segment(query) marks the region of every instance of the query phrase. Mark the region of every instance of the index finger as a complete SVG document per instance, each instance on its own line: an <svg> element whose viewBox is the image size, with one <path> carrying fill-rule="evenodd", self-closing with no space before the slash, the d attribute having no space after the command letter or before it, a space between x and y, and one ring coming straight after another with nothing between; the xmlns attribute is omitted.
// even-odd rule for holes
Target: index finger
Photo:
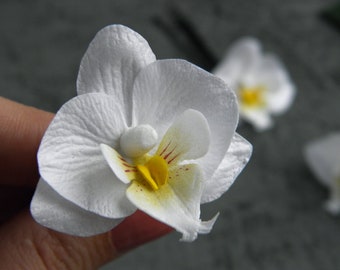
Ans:
<svg viewBox="0 0 340 270"><path fill-rule="evenodd" d="M54 116L54 114L14 102L4 98L0 97L0 185L21 186L36 186L39 177L36 154L39 147L40 142L45 131Z"/></svg>

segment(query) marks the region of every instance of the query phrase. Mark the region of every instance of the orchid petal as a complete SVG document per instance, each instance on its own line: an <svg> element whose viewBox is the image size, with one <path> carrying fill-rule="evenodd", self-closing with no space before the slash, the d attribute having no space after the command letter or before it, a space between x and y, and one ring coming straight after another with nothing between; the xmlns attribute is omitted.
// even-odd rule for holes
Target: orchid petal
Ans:
<svg viewBox="0 0 340 270"><path fill-rule="evenodd" d="M195 110L189 109L184 112L170 127L164 136L156 153L156 155L162 156L169 165L177 164L179 162L186 159L196 159L206 154L209 148L210 138L210 132L208 124L203 114Z"/></svg>
<svg viewBox="0 0 340 270"><path fill-rule="evenodd" d="M332 179L331 180L329 188L330 188L330 195L328 200L326 201L325 206L326 210L330 213L334 215L336 215L340 214L340 171L339 166L336 166L336 169L332 171L334 172L335 170L335 174L336 176Z"/></svg>
<svg viewBox="0 0 340 270"><path fill-rule="evenodd" d="M272 120L268 112L265 108L261 109L243 109L240 111L240 115L241 115L243 119L249 122L254 125L255 129L258 131L262 131L267 129L271 127L273 124Z"/></svg>
<svg viewBox="0 0 340 270"><path fill-rule="evenodd" d="M231 143L227 152L225 156L220 165L214 174L212 178L205 182L205 187L201 199L201 203L206 203L215 200L220 197L223 193L227 191L249 160L252 152L252 145L243 138L239 134L235 133Z"/></svg>
<svg viewBox="0 0 340 270"><path fill-rule="evenodd" d="M246 37L241 39L232 45L230 49L219 64L213 71L213 75L214 74L224 80L232 89L238 89L238 84L246 74L251 74L251 72L260 60L261 52L261 47L259 42L257 39L250 37Z"/></svg>
<svg viewBox="0 0 340 270"><path fill-rule="evenodd" d="M340 212L340 157L340 133L335 133L327 136L321 139L315 140L310 143L305 147L304 152L305 158L310 168L320 182L329 187L330 191L330 195L328 200L326 201L325 208L328 212L334 215L338 215Z"/></svg>
<svg viewBox="0 0 340 270"><path fill-rule="evenodd" d="M108 145L102 144L100 146L104 157L113 172L119 180L126 184L130 183L130 181L136 178L136 176L137 168L134 166L128 163L118 152Z"/></svg>
<svg viewBox="0 0 340 270"><path fill-rule="evenodd" d="M269 54L264 55L260 66L255 73L255 76L258 77L259 83L260 84L265 86L267 90L266 98L267 102L267 107L270 112L275 114L279 114L285 112L289 108L293 101L295 94L295 87L290 79L288 74L286 70L280 60L275 55Z"/></svg>
<svg viewBox="0 0 340 270"><path fill-rule="evenodd" d="M265 53L262 57L258 67L254 72L267 87L271 89L275 89L279 88L280 85L288 79L288 75L286 69L285 69L283 64L279 58L275 55L270 53Z"/></svg>
<svg viewBox="0 0 340 270"><path fill-rule="evenodd" d="M268 111L269 111L273 114L281 114L285 112L290 107L293 102L295 95L295 87L292 83L287 81L288 82L283 83L277 91L271 91L267 93L267 97Z"/></svg>
<svg viewBox="0 0 340 270"><path fill-rule="evenodd" d="M127 27L120 25L112 25L106 27L99 32L89 46L81 62L77 82L77 87L78 95L86 93L98 92L108 94L114 96L118 102L122 104L127 119L130 119L131 109L131 92L135 76L143 67L156 60L155 56L146 40L140 35Z"/></svg>
<svg viewBox="0 0 340 270"><path fill-rule="evenodd" d="M138 208L154 218L174 228L183 234L181 241L192 241L196 239L198 233L208 233L211 229L217 217L207 222L201 222L199 218L200 212L200 200L202 192L202 175L197 165L191 164L173 167L169 172L169 183L160 187L156 192L136 181L135 180L127 190L127 196L134 205Z"/></svg>
<svg viewBox="0 0 340 270"><path fill-rule="evenodd" d="M121 219L111 219L103 217L87 211L66 200L62 197L54 190L42 179L40 179L31 204L31 212L34 219L39 223L44 226L52 229L61 232L77 236L90 236L106 232L113 228L123 220Z"/></svg>
<svg viewBox="0 0 340 270"><path fill-rule="evenodd" d="M110 218L120 218L131 214L135 209L125 196L126 185L117 179L112 173L100 150L100 144L104 143L114 148L118 146L120 134L127 128L123 114L120 110L120 106L115 98L104 94L93 93L76 97L69 101L60 109L44 135L38 154L39 167L40 173L47 183L63 197L88 211Z"/></svg>
<svg viewBox="0 0 340 270"><path fill-rule="evenodd" d="M311 142L305 147L304 152L305 157L308 165L313 172L320 181L327 186L332 187L333 183L340 175L339 167L340 163L340 133L335 133L327 136L321 139L316 140Z"/></svg>
<svg viewBox="0 0 340 270"><path fill-rule="evenodd" d="M233 136L238 120L238 108L235 94L226 85L223 81L207 72L183 60L161 60L150 64L141 71L136 78L133 93L133 122L135 125L140 124L148 124L155 128L160 138L162 138L169 127L177 116L189 108L199 111L204 115L208 122L211 133L211 137L209 151L204 157L197 160L197 164L202 164L201 168L204 169L204 178L210 178L217 167L223 158Z"/></svg>
<svg viewBox="0 0 340 270"><path fill-rule="evenodd" d="M325 204L325 208L330 214L335 215L339 215L340 213L340 199L338 196L337 198L331 197L331 198L327 200Z"/></svg>

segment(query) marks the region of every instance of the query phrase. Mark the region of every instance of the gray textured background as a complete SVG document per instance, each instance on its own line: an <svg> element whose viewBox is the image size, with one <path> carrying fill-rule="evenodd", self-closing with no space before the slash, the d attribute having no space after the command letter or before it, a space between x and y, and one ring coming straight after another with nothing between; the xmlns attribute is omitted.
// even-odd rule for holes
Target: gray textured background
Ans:
<svg viewBox="0 0 340 270"><path fill-rule="evenodd" d="M284 116L278 117L274 128L261 134L255 133L249 125L241 125L237 131L254 144L254 155L248 166L229 191L219 200L203 207L203 217L209 217L217 211L222 212L211 234L199 237L193 244L178 243L179 234L174 233L129 253L102 269L217 269L240 270L319 269L326 270L340 269L340 218L333 218L323 211L322 205L328 194L327 190L319 184L307 168L302 158L301 149L306 142L335 130L340 130L340 34L319 18L319 11L337 1L327 0L290 0L280 1L266 0L254 1L222 0L158 1L154 0L102 1L35 0L31 1L1 0L0 5L0 95L47 110L55 111L66 101L75 95L75 82L80 60L90 41L98 30L109 24L120 23L131 27L147 39L158 58L185 58L207 69L221 56L232 41L243 35L252 35L262 39L265 48L280 55L297 85L298 93L292 109ZM200 52L177 21L173 9L177 10L196 33L207 50L205 55Z"/></svg>

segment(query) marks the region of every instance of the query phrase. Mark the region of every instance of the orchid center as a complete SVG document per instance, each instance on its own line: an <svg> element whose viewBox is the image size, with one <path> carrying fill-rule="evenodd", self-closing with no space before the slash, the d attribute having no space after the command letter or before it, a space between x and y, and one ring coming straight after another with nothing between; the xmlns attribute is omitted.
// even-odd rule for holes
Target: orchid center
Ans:
<svg viewBox="0 0 340 270"><path fill-rule="evenodd" d="M241 86L238 93L239 99L242 106L255 108L253 107L263 107L265 104L264 95L265 89L263 86L247 87Z"/></svg>
<svg viewBox="0 0 340 270"><path fill-rule="evenodd" d="M188 109L169 127L159 143L156 132L150 125L140 125L126 130L120 138L120 148L118 151L106 144L101 144L100 147L106 161L119 180L126 184L139 186L141 192L144 187L151 191L158 191L163 192L168 184L169 180L181 179L191 172L186 172L190 169L185 169L180 163L185 157L192 159L204 156L208 151L210 136L210 131L207 122L202 113L192 109ZM171 176L176 168L180 168L175 175ZM158 143L157 149L153 150L157 143Z"/></svg>
<svg viewBox="0 0 340 270"><path fill-rule="evenodd" d="M139 171L142 177L148 184L153 190L158 190L160 186L161 186L167 183L168 179L168 165L166 161L165 161L163 157L156 155L152 157L143 165L137 165L136 167L138 171Z"/></svg>

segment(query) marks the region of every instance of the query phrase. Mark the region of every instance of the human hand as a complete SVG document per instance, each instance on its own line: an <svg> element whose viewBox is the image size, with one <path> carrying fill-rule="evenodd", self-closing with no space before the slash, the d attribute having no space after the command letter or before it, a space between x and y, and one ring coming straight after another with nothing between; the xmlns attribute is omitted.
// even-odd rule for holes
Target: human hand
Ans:
<svg viewBox="0 0 340 270"><path fill-rule="evenodd" d="M41 226L33 220L29 212L28 207L32 195L39 178L36 156L41 139L47 127L54 116L50 113L30 107L22 105L0 97L0 240L0 253L1 269L95 269L124 253L136 247L170 232L171 228L138 211L127 218L110 232L91 237L76 237L60 233Z"/></svg>

